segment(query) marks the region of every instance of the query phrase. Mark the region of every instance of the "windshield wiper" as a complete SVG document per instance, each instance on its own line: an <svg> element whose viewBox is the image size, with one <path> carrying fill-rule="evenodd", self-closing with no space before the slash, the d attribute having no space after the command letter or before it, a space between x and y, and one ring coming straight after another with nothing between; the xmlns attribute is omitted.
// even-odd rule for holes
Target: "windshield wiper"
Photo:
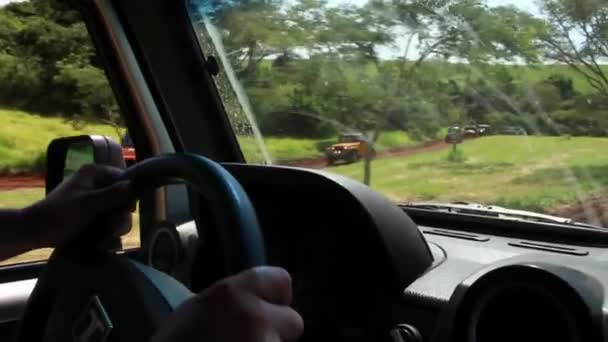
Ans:
<svg viewBox="0 0 608 342"><path fill-rule="evenodd" d="M498 206L464 202L441 203L429 202L413 202L400 205L407 208L431 210L436 211L459 214L465 214L494 217L509 220L515 220L533 222L558 224L585 228L600 229L605 230L606 228L599 226L578 222L568 218L537 213L530 211L510 209Z"/></svg>

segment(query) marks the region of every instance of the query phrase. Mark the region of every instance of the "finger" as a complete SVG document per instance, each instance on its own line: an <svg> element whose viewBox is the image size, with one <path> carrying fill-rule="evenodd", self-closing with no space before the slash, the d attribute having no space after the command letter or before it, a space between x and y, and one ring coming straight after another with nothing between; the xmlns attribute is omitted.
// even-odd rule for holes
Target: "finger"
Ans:
<svg viewBox="0 0 608 342"><path fill-rule="evenodd" d="M270 331L267 331L262 335L258 337L260 338L254 339L254 341L258 342L283 342L277 332L272 330L268 330Z"/></svg>
<svg viewBox="0 0 608 342"><path fill-rule="evenodd" d="M289 307L266 303L264 309L274 331L276 331L279 336L281 341L295 341L301 336L304 330L304 323L302 318L296 311Z"/></svg>
<svg viewBox="0 0 608 342"><path fill-rule="evenodd" d="M101 188L106 187L117 182L120 178L124 172L122 169L106 165L95 165L96 171L95 169L95 174L94 183L96 188Z"/></svg>
<svg viewBox="0 0 608 342"><path fill-rule="evenodd" d="M92 188L100 188L105 187L117 181L124 171L118 168L105 165L91 164L84 165L78 170L76 179L77 177L81 184L84 183L88 185Z"/></svg>
<svg viewBox="0 0 608 342"><path fill-rule="evenodd" d="M86 193L84 200L87 208L92 208L97 212L101 212L115 210L131 212L136 202L136 198L133 189L128 181L125 181L116 183L108 187Z"/></svg>
<svg viewBox="0 0 608 342"><path fill-rule="evenodd" d="M282 268L265 266L251 269L240 274L235 277L236 285L251 292L255 295L273 304L286 305L291 304L292 298L291 278L288 272Z"/></svg>

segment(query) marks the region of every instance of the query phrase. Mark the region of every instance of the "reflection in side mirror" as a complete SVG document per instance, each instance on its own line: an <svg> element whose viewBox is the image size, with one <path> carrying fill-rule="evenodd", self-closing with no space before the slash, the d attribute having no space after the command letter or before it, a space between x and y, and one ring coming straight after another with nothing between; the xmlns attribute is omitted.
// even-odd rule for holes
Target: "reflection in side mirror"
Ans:
<svg viewBox="0 0 608 342"><path fill-rule="evenodd" d="M98 164L112 166L121 168L125 168L125 163L123 158L121 145L111 139L112 138L101 136L90 136L84 135L79 136L55 139L49 145L47 151L46 188L46 193L49 193L70 176L84 165L89 164Z"/></svg>
<svg viewBox="0 0 608 342"><path fill-rule="evenodd" d="M67 179L74 173L84 165L89 164L95 164L94 147L91 141L83 141L81 142L76 142L68 146L68 148L66 152L65 165L63 172L63 180Z"/></svg>

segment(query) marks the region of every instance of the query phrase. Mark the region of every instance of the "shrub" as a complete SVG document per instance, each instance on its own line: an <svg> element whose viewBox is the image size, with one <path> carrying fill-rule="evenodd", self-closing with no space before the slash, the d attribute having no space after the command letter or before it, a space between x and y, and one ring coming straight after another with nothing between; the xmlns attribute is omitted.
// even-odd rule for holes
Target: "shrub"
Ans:
<svg viewBox="0 0 608 342"><path fill-rule="evenodd" d="M466 161L466 156L462 150L460 149L455 145L454 146L450 151L446 157L446 160L451 163L462 163Z"/></svg>

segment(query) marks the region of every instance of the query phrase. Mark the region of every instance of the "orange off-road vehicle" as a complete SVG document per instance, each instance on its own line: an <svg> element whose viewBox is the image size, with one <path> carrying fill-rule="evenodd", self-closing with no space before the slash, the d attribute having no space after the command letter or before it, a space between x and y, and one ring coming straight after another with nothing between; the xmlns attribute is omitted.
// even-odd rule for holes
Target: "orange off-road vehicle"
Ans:
<svg viewBox="0 0 608 342"><path fill-rule="evenodd" d="M332 165L337 161L344 161L348 163L353 163L358 161L359 159L364 158L369 154L375 154L374 149L362 133L343 133L340 137L338 143L334 144L326 149L325 153L328 165Z"/></svg>

